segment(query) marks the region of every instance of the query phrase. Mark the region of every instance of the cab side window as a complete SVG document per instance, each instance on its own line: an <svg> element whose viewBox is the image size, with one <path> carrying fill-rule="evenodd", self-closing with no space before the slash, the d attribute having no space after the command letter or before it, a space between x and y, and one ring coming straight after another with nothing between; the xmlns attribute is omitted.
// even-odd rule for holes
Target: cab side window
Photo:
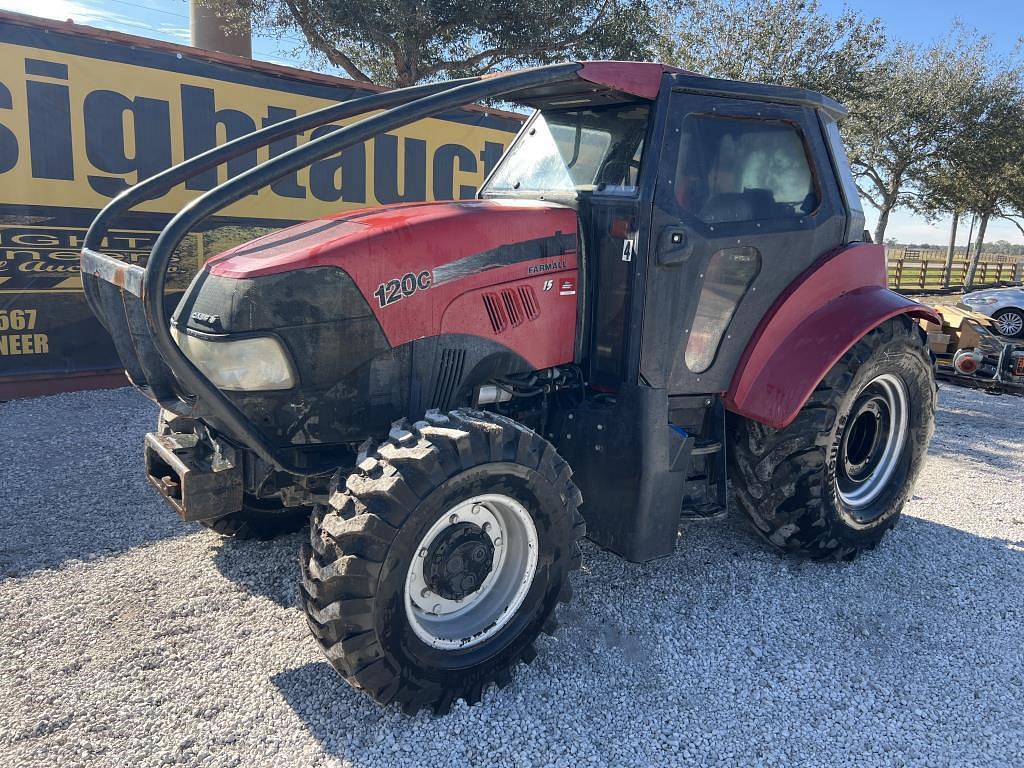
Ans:
<svg viewBox="0 0 1024 768"><path fill-rule="evenodd" d="M819 206L819 197L802 134L794 124L785 121L726 117L704 114L690 114L684 119L681 131L681 144L676 171L676 202L682 211L708 224L798 218L814 212Z"/></svg>

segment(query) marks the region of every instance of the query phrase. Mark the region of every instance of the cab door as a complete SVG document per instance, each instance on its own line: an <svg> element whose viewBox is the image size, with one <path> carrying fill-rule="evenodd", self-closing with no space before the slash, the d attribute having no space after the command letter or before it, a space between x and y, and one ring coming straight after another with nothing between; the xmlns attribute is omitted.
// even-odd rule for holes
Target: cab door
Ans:
<svg viewBox="0 0 1024 768"><path fill-rule="evenodd" d="M843 242L845 215L817 114L813 108L674 91L670 98L654 196L642 332L640 371L642 381L675 394L722 392L727 389L748 340L779 295L820 256Z"/></svg>

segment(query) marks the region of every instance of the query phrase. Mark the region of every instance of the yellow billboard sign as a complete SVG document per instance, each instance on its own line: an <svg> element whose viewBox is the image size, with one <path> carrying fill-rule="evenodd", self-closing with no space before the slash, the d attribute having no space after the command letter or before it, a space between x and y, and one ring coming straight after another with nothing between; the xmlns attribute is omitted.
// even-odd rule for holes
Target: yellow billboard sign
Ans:
<svg viewBox="0 0 1024 768"><path fill-rule="evenodd" d="M90 221L113 197L137 182L222 143L293 116L366 94L366 87L349 81L114 33L0 12L0 317L32 318L32 328L0 328L0 396L6 376L117 367L113 346L84 305L79 277L78 250ZM459 110L403 127L310 165L229 206L187 238L172 265L171 287L181 288L207 257L273 228L350 209L400 202L471 198L522 124L518 116L496 110ZM103 249L130 262L143 263L156 234L169 218L191 200L233 176L338 128L341 123L311 130L234 159L217 169L198 175L116 223Z"/></svg>
<svg viewBox="0 0 1024 768"><path fill-rule="evenodd" d="M216 71L204 76L0 42L0 177L3 205L100 208L119 192L139 180L237 136L354 95L357 91L318 95L304 93L278 78L265 77L257 84L217 79ZM508 142L513 121L462 111L459 120L427 119L375 139L338 156L321 160L223 211L226 216L301 220L353 207L411 200L471 197ZM259 162L334 129L325 126L235 160L139 208L151 212L174 212L199 193Z"/></svg>

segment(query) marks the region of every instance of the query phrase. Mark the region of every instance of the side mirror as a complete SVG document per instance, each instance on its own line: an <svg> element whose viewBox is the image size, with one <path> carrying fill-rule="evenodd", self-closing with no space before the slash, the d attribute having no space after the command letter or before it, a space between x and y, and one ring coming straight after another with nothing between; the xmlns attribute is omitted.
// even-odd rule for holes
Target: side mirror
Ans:
<svg viewBox="0 0 1024 768"><path fill-rule="evenodd" d="M866 243L873 243L873 240L870 231L865 228L862 233L862 241Z"/></svg>

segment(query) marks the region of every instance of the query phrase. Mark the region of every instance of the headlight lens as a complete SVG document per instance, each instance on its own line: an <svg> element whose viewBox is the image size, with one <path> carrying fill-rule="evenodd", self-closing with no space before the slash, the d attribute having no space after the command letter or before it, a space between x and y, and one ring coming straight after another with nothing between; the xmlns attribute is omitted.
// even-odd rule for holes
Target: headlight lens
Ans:
<svg viewBox="0 0 1024 768"><path fill-rule="evenodd" d="M295 377L287 354L279 341L272 337L255 337L231 340L210 340L191 335L172 325L171 334L178 346L190 361L220 389L234 391L257 391L290 389L295 386Z"/></svg>
<svg viewBox="0 0 1024 768"><path fill-rule="evenodd" d="M976 297L965 296L963 299L964 303L971 304L980 304L989 305L998 303L999 299L995 297L987 296L974 296Z"/></svg>

